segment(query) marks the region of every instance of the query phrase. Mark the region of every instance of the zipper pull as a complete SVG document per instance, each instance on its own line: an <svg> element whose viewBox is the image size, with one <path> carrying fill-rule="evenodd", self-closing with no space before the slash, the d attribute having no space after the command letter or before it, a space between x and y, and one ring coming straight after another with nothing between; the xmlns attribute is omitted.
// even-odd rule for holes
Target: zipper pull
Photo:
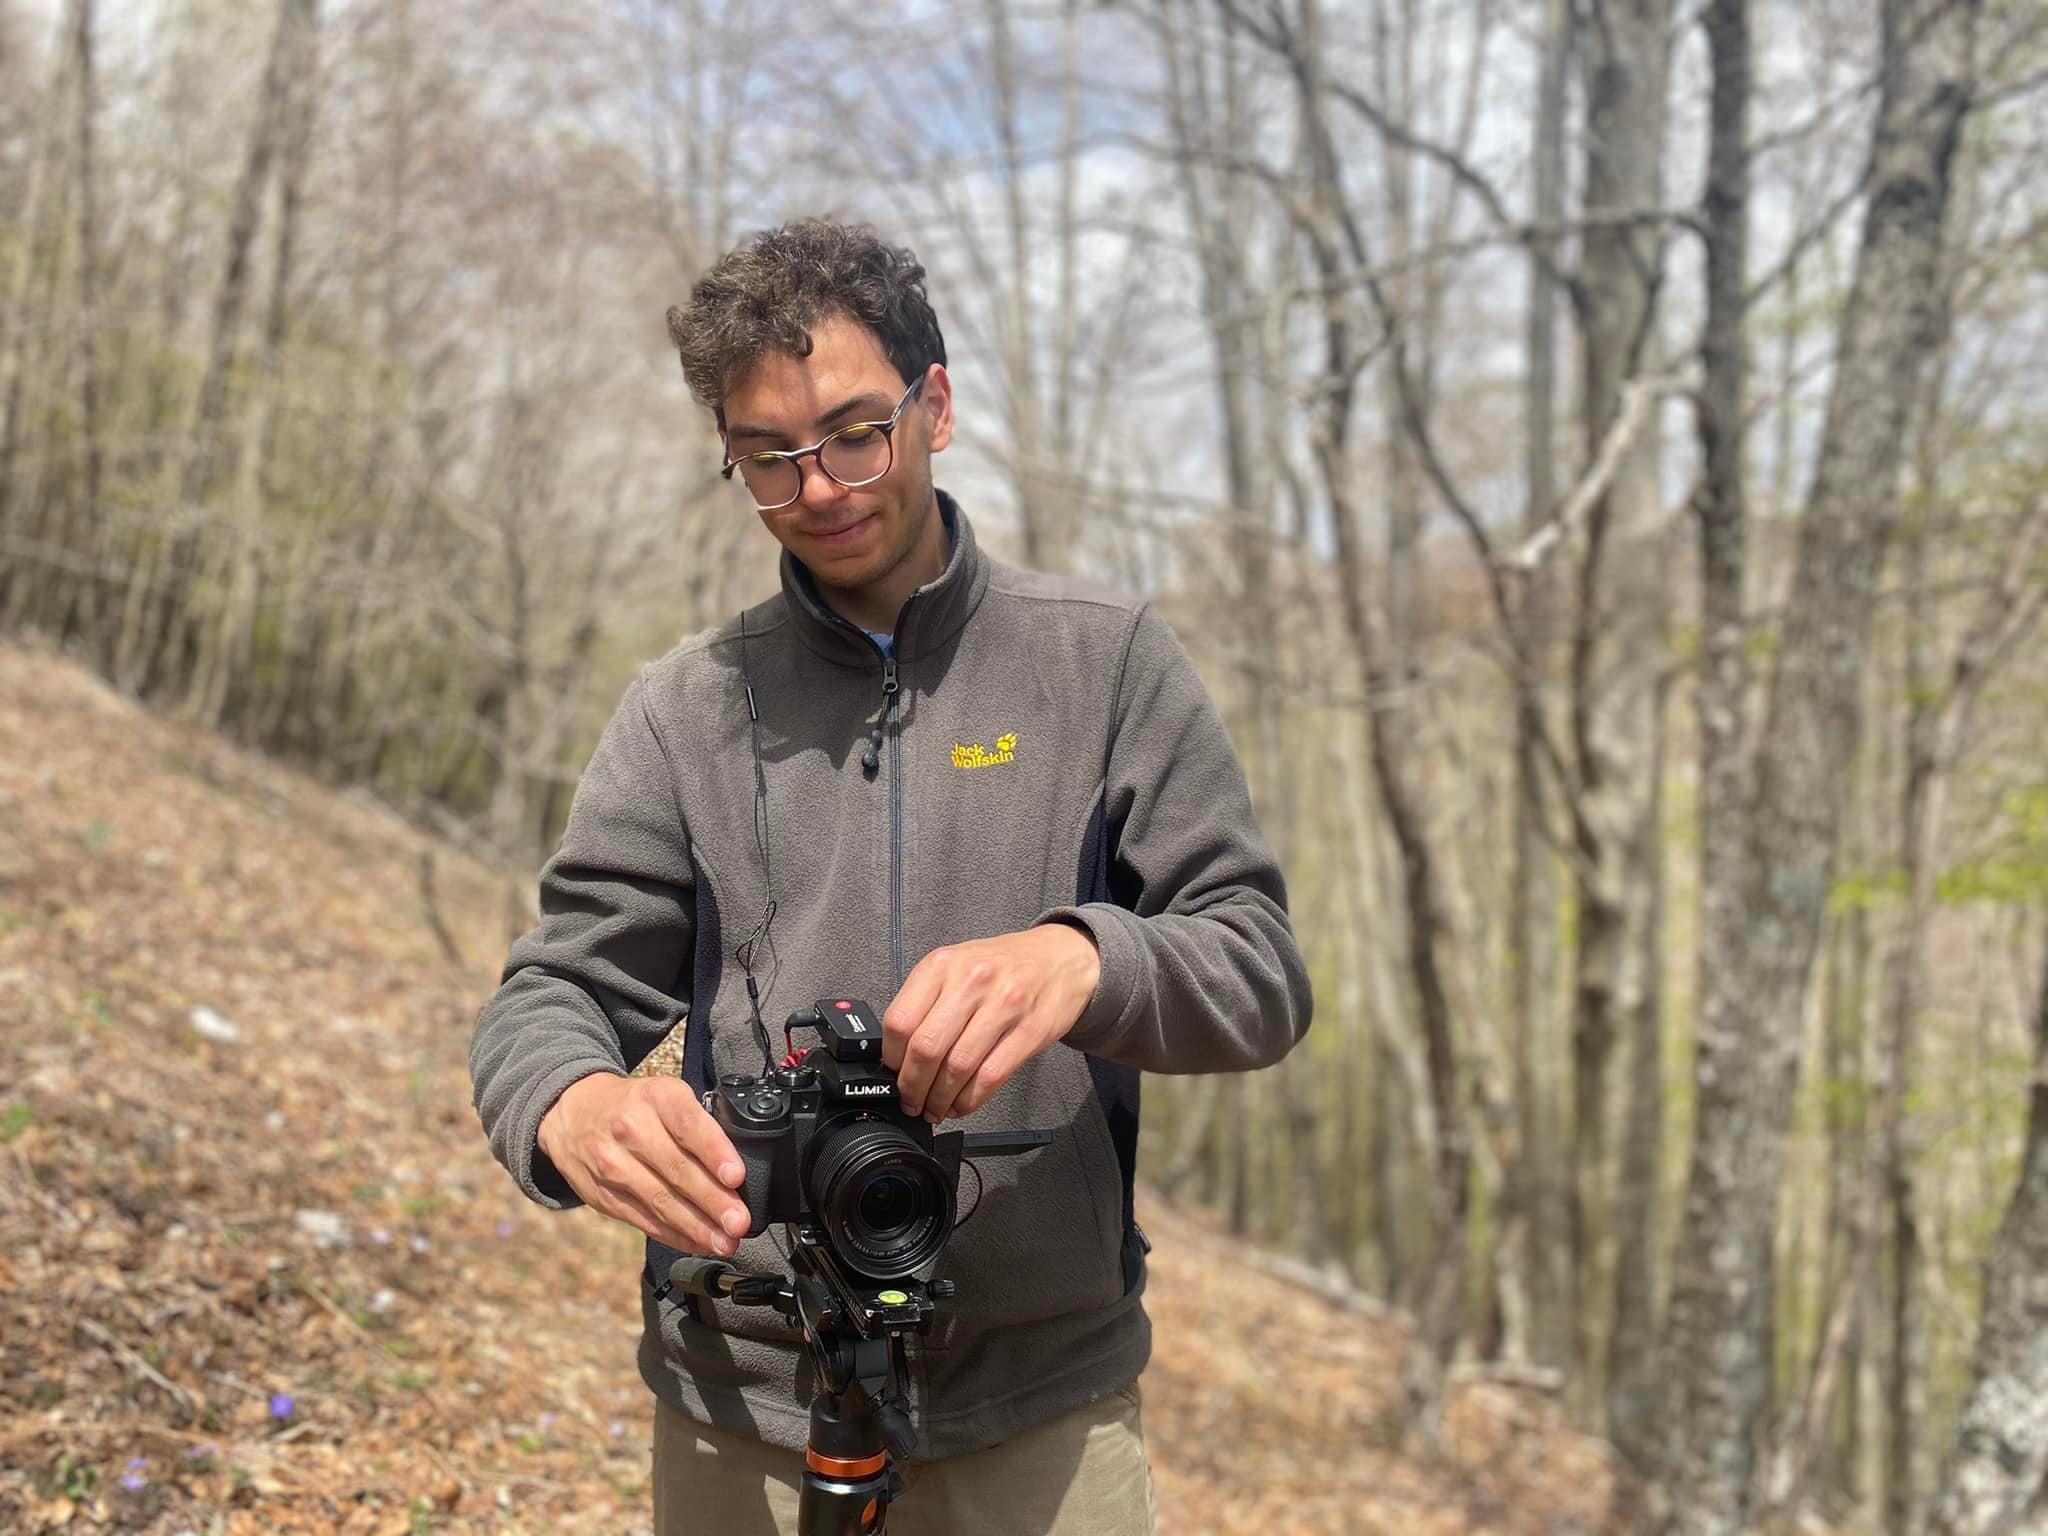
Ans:
<svg viewBox="0 0 2048 1536"><path fill-rule="evenodd" d="M872 779L879 772L880 752L884 729L895 713L899 688L895 657L886 654L883 659L882 707L876 725L872 728L862 760L863 772Z"/></svg>

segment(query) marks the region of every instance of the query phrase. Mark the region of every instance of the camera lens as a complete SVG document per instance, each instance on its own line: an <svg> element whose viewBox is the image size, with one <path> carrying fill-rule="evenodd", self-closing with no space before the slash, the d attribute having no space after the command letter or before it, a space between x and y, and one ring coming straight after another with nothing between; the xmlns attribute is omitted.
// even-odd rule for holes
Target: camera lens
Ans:
<svg viewBox="0 0 2048 1536"><path fill-rule="evenodd" d="M874 1233L889 1233L910 1223L916 1211L916 1187L901 1172L886 1171L869 1180L860 1194L859 1216L863 1225Z"/></svg>
<svg viewBox="0 0 2048 1536"><path fill-rule="evenodd" d="M939 1162L900 1127L885 1121L860 1119L829 1130L816 1148L807 1183L811 1208L821 1215L837 1255L853 1270L874 1279L905 1279L938 1255L950 1234L954 1218L954 1194Z"/></svg>

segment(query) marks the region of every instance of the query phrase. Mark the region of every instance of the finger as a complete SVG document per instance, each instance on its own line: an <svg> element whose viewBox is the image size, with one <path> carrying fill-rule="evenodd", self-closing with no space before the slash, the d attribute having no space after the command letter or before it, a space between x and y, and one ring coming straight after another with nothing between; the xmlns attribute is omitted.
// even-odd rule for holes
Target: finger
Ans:
<svg viewBox="0 0 2048 1536"><path fill-rule="evenodd" d="M675 1200L663 1198L656 1192L624 1196L621 1200L621 1218L649 1237L683 1253L731 1255L737 1249L737 1241L706 1218L702 1213Z"/></svg>
<svg viewBox="0 0 2048 1536"><path fill-rule="evenodd" d="M924 1097L922 1113L936 1125L952 1115L968 1112L958 1103L961 1093L972 1083L984 1060L1004 1037L1020 1024L1020 1011L1014 1003L1005 1005L991 998L976 1011L944 1059Z"/></svg>
<svg viewBox="0 0 2048 1536"><path fill-rule="evenodd" d="M750 1224L743 1205L670 1139L666 1129L648 1117L649 1124L625 1127L625 1133L600 1147L595 1166L604 1193L622 1216L653 1236L655 1227L690 1236L689 1252L731 1252Z"/></svg>
<svg viewBox="0 0 2048 1536"><path fill-rule="evenodd" d="M1021 1028L1010 1032L997 1041L981 1061L968 1085L956 1100L955 1113L962 1116L972 1113L988 1101L1040 1047L1028 1029Z"/></svg>
<svg viewBox="0 0 2048 1536"><path fill-rule="evenodd" d="M956 986L942 994L906 1045L898 1076L899 1096L907 1113L923 1114L926 1097L937 1074L969 1022L974 1008L974 999Z"/></svg>
<svg viewBox="0 0 2048 1536"><path fill-rule="evenodd" d="M654 1210L670 1224L699 1236L699 1247L685 1251L733 1253L751 1230L751 1219L743 1203L735 1200L700 1169L695 1169L696 1176L705 1186L719 1191L711 1199L714 1203L707 1205L683 1192L665 1188L659 1189L651 1202Z"/></svg>
<svg viewBox="0 0 2048 1536"><path fill-rule="evenodd" d="M694 1114L672 1110L672 1116L682 1123L682 1135L710 1148L714 1161L707 1167L704 1153L697 1153L676 1139L676 1123L658 1113L654 1100L647 1100L613 1124L617 1143L638 1158L664 1198L676 1198L734 1237L745 1237L753 1224L744 1205L711 1169L740 1161L722 1127L709 1111L690 1099Z"/></svg>
<svg viewBox="0 0 2048 1536"><path fill-rule="evenodd" d="M656 1078L645 1080L647 1101L654 1107L674 1144L686 1151L728 1188L738 1188L744 1181L744 1164L723 1128L686 1085L676 1079Z"/></svg>
<svg viewBox="0 0 2048 1536"><path fill-rule="evenodd" d="M917 1032L935 1001L941 995L951 958L950 948L942 947L929 953L915 965L883 1015L884 1046L884 1065L900 1072L909 1041Z"/></svg>
<svg viewBox="0 0 2048 1536"><path fill-rule="evenodd" d="M734 1239L748 1235L752 1220L743 1201L709 1172L698 1159L670 1143L664 1150L649 1153L646 1165L658 1191L657 1208L666 1208L671 1204L721 1229Z"/></svg>

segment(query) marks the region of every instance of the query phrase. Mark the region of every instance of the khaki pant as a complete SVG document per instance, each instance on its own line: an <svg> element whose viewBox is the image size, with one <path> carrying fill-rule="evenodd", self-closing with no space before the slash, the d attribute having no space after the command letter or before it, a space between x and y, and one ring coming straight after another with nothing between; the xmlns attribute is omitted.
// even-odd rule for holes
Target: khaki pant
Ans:
<svg viewBox="0 0 2048 1536"><path fill-rule="evenodd" d="M1152 1536L1157 1510L1143 1444L1138 1388L1131 1386L989 1449L956 1458L904 1465L907 1490L888 1510L888 1536ZM658 1401L652 1455L656 1536L796 1536L803 1457L699 1422Z"/></svg>

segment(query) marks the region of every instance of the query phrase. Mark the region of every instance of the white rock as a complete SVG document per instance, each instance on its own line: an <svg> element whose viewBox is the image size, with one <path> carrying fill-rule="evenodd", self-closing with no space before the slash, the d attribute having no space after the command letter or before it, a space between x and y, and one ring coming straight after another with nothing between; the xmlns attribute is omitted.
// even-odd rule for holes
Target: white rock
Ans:
<svg viewBox="0 0 2048 1536"><path fill-rule="evenodd" d="M239 1028L209 1007L202 1005L193 1009L189 1019L193 1027L203 1038L223 1043L235 1043L241 1040Z"/></svg>
<svg viewBox="0 0 2048 1536"><path fill-rule="evenodd" d="M346 1247L350 1241L348 1228L344 1219L333 1213L318 1210L302 1209L294 1213L293 1221L296 1229L312 1238L318 1246L325 1248Z"/></svg>

